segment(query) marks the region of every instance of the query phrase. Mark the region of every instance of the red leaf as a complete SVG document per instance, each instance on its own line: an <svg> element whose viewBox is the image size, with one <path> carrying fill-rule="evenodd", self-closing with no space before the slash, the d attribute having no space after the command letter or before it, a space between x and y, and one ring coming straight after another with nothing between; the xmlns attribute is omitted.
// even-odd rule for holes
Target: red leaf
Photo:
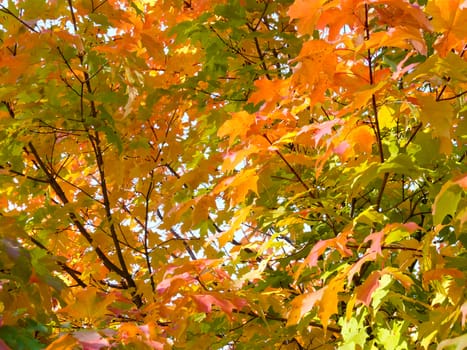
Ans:
<svg viewBox="0 0 467 350"><path fill-rule="evenodd" d="M352 282L353 277L355 274L360 272L361 267L365 262L369 261L373 261L377 258L377 253L378 252L374 251L365 255L354 264L349 271L347 275L348 285Z"/></svg>
<svg viewBox="0 0 467 350"><path fill-rule="evenodd" d="M464 302L464 303L461 307L462 321L461 320L462 327L464 327L466 322L467 314L467 302Z"/></svg>
<svg viewBox="0 0 467 350"><path fill-rule="evenodd" d="M0 350L11 350L11 349L1 338L0 341Z"/></svg>
<svg viewBox="0 0 467 350"><path fill-rule="evenodd" d="M371 234L366 237L364 241L365 243L371 240L372 242L370 249L369 247L370 252L375 252L381 255L382 254L381 247L381 243L383 239L384 235L384 231L380 231Z"/></svg>
<svg viewBox="0 0 467 350"><path fill-rule="evenodd" d="M83 350L99 350L110 345L107 339L103 338L104 337L97 332L93 331L79 331L81 332L76 332L72 335L79 341L83 348Z"/></svg>
<svg viewBox="0 0 467 350"><path fill-rule="evenodd" d="M228 300L223 297L225 296L219 297L221 296L216 296L212 295L193 295L191 296L197 305L198 309L202 312L209 313L212 311L212 305L218 306L221 310L230 316L234 309L241 310L246 304L245 300L240 298L236 298L235 300Z"/></svg>
<svg viewBox="0 0 467 350"><path fill-rule="evenodd" d="M366 305L367 307L370 305L373 292L379 287L379 280L381 276L381 272L379 271L373 271L370 275L361 286L357 287L356 292L358 302L359 301Z"/></svg>
<svg viewBox="0 0 467 350"><path fill-rule="evenodd" d="M165 279L162 281L157 285L156 289L159 294L163 294L169 290L174 291L178 290L180 286L193 282L196 279L187 272L181 274L173 276L173 277Z"/></svg>

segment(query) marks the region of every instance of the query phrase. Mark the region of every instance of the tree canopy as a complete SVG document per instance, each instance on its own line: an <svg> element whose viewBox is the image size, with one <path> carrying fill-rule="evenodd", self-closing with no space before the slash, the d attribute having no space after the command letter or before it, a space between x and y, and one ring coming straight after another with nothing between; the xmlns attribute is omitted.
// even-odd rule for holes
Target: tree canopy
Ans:
<svg viewBox="0 0 467 350"><path fill-rule="evenodd" d="M467 3L460 0L67 0L4 0L0 6L0 349L284 349L462 349L466 347L467 291L467 166Z"/></svg>

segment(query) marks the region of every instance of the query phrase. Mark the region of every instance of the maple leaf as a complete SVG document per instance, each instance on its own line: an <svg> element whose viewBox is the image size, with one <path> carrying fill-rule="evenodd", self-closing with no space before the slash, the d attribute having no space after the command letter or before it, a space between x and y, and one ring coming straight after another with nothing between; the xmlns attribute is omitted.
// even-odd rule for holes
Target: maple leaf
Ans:
<svg viewBox="0 0 467 350"><path fill-rule="evenodd" d="M246 301L240 298L236 298L231 300L226 299L225 296L213 294L198 294L190 296L194 300L198 307L199 311L203 312L210 313L212 309L212 305L218 306L219 308L230 316L232 316L232 312L235 310L239 311L246 305Z"/></svg>
<svg viewBox="0 0 467 350"><path fill-rule="evenodd" d="M352 281L355 274L360 272L360 270L364 263L368 261L372 261L376 260L378 252L377 251L373 251L371 252L366 254L362 257L354 264L352 266L349 270L347 274L347 282L349 286Z"/></svg>
<svg viewBox="0 0 467 350"><path fill-rule="evenodd" d="M76 292L74 296L74 300L69 303L66 307L60 309L60 313L76 319L84 319L90 322L96 322L107 317L108 313L108 308L115 300L115 296L103 293L92 287L87 288Z"/></svg>
<svg viewBox="0 0 467 350"><path fill-rule="evenodd" d="M315 305L321 300L323 295L324 289L320 289L317 291L300 295L293 299L291 303L291 307L292 307L287 319L287 326L292 326L298 324L305 314L312 310Z"/></svg>
<svg viewBox="0 0 467 350"><path fill-rule="evenodd" d="M344 290L344 280L343 276L337 276L331 280L324 290L322 297L320 301L320 305L319 316L323 325L323 328L326 332L330 317L338 312L338 300L339 302L338 294Z"/></svg>
<svg viewBox="0 0 467 350"><path fill-rule="evenodd" d="M455 268L441 268L437 269L434 269L423 273L423 284L426 289L428 287L428 283L433 280L441 280L445 278L446 276L450 276L454 278L464 278L464 274L459 270Z"/></svg>
<svg viewBox="0 0 467 350"><path fill-rule="evenodd" d="M219 137L229 136L229 145L232 145L235 141L237 137L241 138L245 137L248 131L250 126L255 122L255 118L246 112L242 111L243 112L234 113L231 119L225 122L219 129L217 133Z"/></svg>
<svg viewBox="0 0 467 350"><path fill-rule="evenodd" d="M362 303L368 307L371 302L371 298L374 292L379 286L379 282L381 275L381 271L373 271L368 278L366 278L364 283L356 288L356 297L358 301Z"/></svg>
<svg viewBox="0 0 467 350"><path fill-rule="evenodd" d="M317 124L312 124L306 125L300 128L295 137L295 141L300 144L311 145L309 146L317 147L320 143L324 143L325 136L331 136L335 127L343 124L343 120L337 118L331 120L322 122Z"/></svg>
<svg viewBox="0 0 467 350"><path fill-rule="evenodd" d="M447 154L451 153L452 145L450 139L451 136L450 131L450 125L454 116L452 106L449 101L437 101L431 96L422 96L417 97L418 100L422 108L421 109L420 117L423 122L428 124L432 129L432 134L435 138L439 138L441 145L440 151Z"/></svg>
<svg viewBox="0 0 467 350"><path fill-rule="evenodd" d="M77 339L70 334L66 334L61 336L57 339L51 343L50 343L46 349L47 350L56 350L71 349L74 347L79 345L79 343Z"/></svg>
<svg viewBox="0 0 467 350"><path fill-rule="evenodd" d="M2 1L0 40L0 300L2 348L25 344L56 349L79 347L94 349L120 344L129 348L221 348L233 343L240 348L357 348L372 346L378 348L463 347L466 312L463 288L467 213L465 206L465 93L466 2L458 0L296 0L288 2L231 0L222 1L130 1L124 7L118 0L102 1ZM46 329L51 323L62 329L75 327L68 335L50 334ZM420 321L409 315L415 305Z"/></svg>
<svg viewBox="0 0 467 350"><path fill-rule="evenodd" d="M287 13L291 20L298 19L298 24L297 22L298 29L301 34L311 34L315 28L315 26L323 10L323 6L327 0L314 0L310 1L304 0L296 0L290 7Z"/></svg>
<svg viewBox="0 0 467 350"><path fill-rule="evenodd" d="M250 102L257 104L261 102L266 102L261 108L263 113L268 113L274 108L276 103L283 101L288 94L290 85L289 79L280 79L272 80L263 78L253 82L256 89L250 96L248 100Z"/></svg>
<svg viewBox="0 0 467 350"><path fill-rule="evenodd" d="M324 94L327 89L331 87L337 64L337 56L334 51L334 47L330 44L323 40L311 40L304 43L299 55L290 63L299 62L294 68L294 74L292 78L292 84L303 89L307 89L310 93L311 103L320 102L324 98Z"/></svg>
<svg viewBox="0 0 467 350"><path fill-rule="evenodd" d="M436 42L435 45L442 56L447 55L452 48L458 48L459 44L458 43L459 39L462 40L467 36L467 30L465 26L467 19L467 7L464 0L446 0L448 1L439 0L429 1L427 5L427 12L433 16L432 25L433 23L434 30L443 34Z"/></svg>
<svg viewBox="0 0 467 350"><path fill-rule="evenodd" d="M182 286L188 283L195 281L195 278L187 272L183 272L185 273L180 274L167 278L162 281L157 285L156 290L159 294L173 294Z"/></svg>

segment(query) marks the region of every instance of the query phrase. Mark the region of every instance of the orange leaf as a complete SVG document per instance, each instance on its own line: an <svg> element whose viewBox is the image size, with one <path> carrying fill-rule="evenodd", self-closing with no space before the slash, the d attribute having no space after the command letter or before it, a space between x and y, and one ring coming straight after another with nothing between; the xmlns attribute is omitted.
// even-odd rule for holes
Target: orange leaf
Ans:
<svg viewBox="0 0 467 350"><path fill-rule="evenodd" d="M396 268L392 267L387 267L381 272L383 273L387 273L397 280L407 289L413 284L413 280L407 275L406 276L403 272Z"/></svg>
<svg viewBox="0 0 467 350"><path fill-rule="evenodd" d="M258 151L258 147L255 145L251 145L251 143L248 147L234 152L234 151L229 152L228 151L224 157L224 159L221 170L224 171L230 171L234 170L237 165L248 158L248 156Z"/></svg>
<svg viewBox="0 0 467 350"><path fill-rule="evenodd" d="M465 43L465 39L467 36L467 7L464 0L429 0L427 7L427 12L433 17L432 21L435 31L442 33L443 35L437 40L435 45L442 56L444 56L459 43L463 46Z"/></svg>
<svg viewBox="0 0 467 350"><path fill-rule="evenodd" d="M361 125L352 129L346 138L346 142L349 142L351 147L342 157L345 160L352 156L357 155L361 156L363 154L371 154L372 150L375 140L374 134L370 126L365 125Z"/></svg>
<svg viewBox="0 0 467 350"><path fill-rule="evenodd" d="M264 78L254 81L255 88L257 88L255 92L253 92L248 100L250 102L257 104L261 102L266 102L262 109L264 112L269 110L268 106L274 107L276 103L284 99L288 95L288 91L290 84L288 79L284 80L280 79L271 80Z"/></svg>
<svg viewBox="0 0 467 350"><path fill-rule="evenodd" d="M290 326L298 324L298 323L305 314L311 310L318 301L322 299L323 291L324 293L324 288L317 291L300 295L294 299L291 303L292 308L289 314L286 326Z"/></svg>
<svg viewBox="0 0 467 350"><path fill-rule="evenodd" d="M323 6L326 0L296 0L290 7L287 13L291 19L298 19L297 25L299 33L304 34L312 34L315 28L315 26L323 10Z"/></svg>
<svg viewBox="0 0 467 350"><path fill-rule="evenodd" d="M330 281L328 285L324 289L322 297L320 301L320 307L319 316L324 329L326 331L329 320L332 315L338 313L338 293L344 290L344 280L340 275Z"/></svg>
<svg viewBox="0 0 467 350"><path fill-rule="evenodd" d="M427 288L429 282L433 280L441 280L445 278L447 274L448 275L454 278L464 278L464 273L459 270L455 268L440 268L438 269L434 269L423 273L423 284L424 288Z"/></svg>
<svg viewBox="0 0 467 350"><path fill-rule="evenodd" d="M47 346L46 350L71 350L78 346L79 344L78 340L71 335L67 334L60 337L53 342Z"/></svg>
<svg viewBox="0 0 467 350"><path fill-rule="evenodd" d="M298 62L294 70L292 81L294 85L300 88L306 89L310 91L310 103L321 102L324 98L324 92L332 86L332 82L336 69L337 61L337 57L334 51L334 47L323 40L311 40L304 43L302 48L298 57L290 62Z"/></svg>
<svg viewBox="0 0 467 350"><path fill-rule="evenodd" d="M384 5L382 6L375 6L375 8L378 12L382 21L387 23L392 27L407 26L419 29L423 29L430 32L433 28L430 22L425 14L419 6L409 3L404 0L370 0L371 3Z"/></svg>
<svg viewBox="0 0 467 350"><path fill-rule="evenodd" d="M230 204L232 207L236 205L244 200L249 191L251 191L258 194L257 183L259 178L257 174L255 169L247 169L237 174L234 178L230 185L231 189L229 196L230 198Z"/></svg>
<svg viewBox="0 0 467 350"><path fill-rule="evenodd" d="M232 119L226 121L219 129L217 134L220 138L227 136L229 137L229 145L232 145L235 141L237 137L241 138L245 137L251 125L255 123L255 117L244 111L242 111L237 113L233 113Z"/></svg>

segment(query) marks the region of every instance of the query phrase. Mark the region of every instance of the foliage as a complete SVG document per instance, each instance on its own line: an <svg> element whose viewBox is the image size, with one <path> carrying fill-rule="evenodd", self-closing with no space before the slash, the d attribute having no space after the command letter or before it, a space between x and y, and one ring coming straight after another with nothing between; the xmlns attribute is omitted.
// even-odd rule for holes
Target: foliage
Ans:
<svg viewBox="0 0 467 350"><path fill-rule="evenodd" d="M103 0L10 0L0 3L0 349L337 349L460 349L466 347L467 200L466 196L467 74L467 5L460 0L225 0L221 1Z"/></svg>

